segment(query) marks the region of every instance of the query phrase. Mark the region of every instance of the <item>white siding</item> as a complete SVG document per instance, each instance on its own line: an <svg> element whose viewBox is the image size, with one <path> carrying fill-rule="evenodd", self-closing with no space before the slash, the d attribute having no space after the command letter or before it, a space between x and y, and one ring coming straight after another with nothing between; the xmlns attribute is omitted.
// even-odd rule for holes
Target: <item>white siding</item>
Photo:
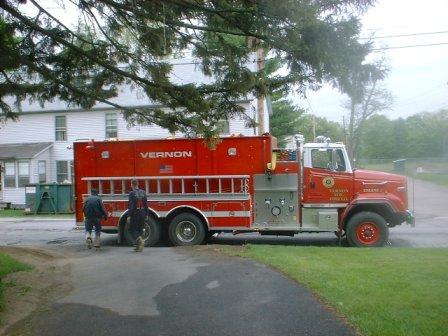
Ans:
<svg viewBox="0 0 448 336"><path fill-rule="evenodd" d="M37 113L35 114L21 115L17 122L8 121L6 125L3 125L0 134L0 144L15 143L44 142L50 142L54 141L54 115L49 113Z"/></svg>
<svg viewBox="0 0 448 336"><path fill-rule="evenodd" d="M246 122L246 119L242 117L236 117L234 118L229 120L229 134L234 134L253 135L253 129L249 128L245 126ZM245 111L245 114L251 117L251 105L250 103L241 104Z"/></svg>
<svg viewBox="0 0 448 336"><path fill-rule="evenodd" d="M170 134L167 130L155 125L141 125L137 126L129 127L123 117L119 116L118 121L118 138L129 139L152 138L167 138Z"/></svg>
<svg viewBox="0 0 448 336"><path fill-rule="evenodd" d="M24 205L25 203L25 188L5 188L3 191L3 201L5 202L9 202L13 205Z"/></svg>
<svg viewBox="0 0 448 336"><path fill-rule="evenodd" d="M264 132L262 133L270 132L270 125L269 110L267 105L267 101L268 100L264 99Z"/></svg>

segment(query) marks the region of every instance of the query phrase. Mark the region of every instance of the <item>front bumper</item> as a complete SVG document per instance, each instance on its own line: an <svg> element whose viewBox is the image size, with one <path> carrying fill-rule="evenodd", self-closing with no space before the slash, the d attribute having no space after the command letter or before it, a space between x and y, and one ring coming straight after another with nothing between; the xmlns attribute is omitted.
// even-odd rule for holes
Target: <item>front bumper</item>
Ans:
<svg viewBox="0 0 448 336"><path fill-rule="evenodd" d="M400 225L406 222L407 223L411 225L411 227L415 227L415 218L411 211L407 210L406 211L395 213L394 217L393 218L389 224L390 227L393 227L397 225Z"/></svg>
<svg viewBox="0 0 448 336"><path fill-rule="evenodd" d="M406 223L410 224L412 226L410 227L415 227L415 217L412 213L411 211L407 210L406 213Z"/></svg>

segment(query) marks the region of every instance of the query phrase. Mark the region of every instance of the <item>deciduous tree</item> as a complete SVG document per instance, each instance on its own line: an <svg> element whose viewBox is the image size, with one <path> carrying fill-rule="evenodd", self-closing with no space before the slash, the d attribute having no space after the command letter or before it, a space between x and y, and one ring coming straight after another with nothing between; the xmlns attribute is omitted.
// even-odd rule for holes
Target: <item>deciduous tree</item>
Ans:
<svg viewBox="0 0 448 336"><path fill-rule="evenodd" d="M413 115L406 118L401 118L393 120L383 115L377 115L372 117L366 121L363 135L361 139L360 154L361 159L389 159L448 156L448 110L442 110L437 112L431 113L426 112Z"/></svg>
<svg viewBox="0 0 448 336"><path fill-rule="evenodd" d="M356 160L357 155L366 120L378 112L384 111L390 108L393 102L392 95L385 88L381 87L381 81L386 77L388 70L383 60L380 61L368 64L356 65L350 70L346 78L348 91L346 90L349 100L343 105L349 112L348 125L346 125L348 154L352 161Z"/></svg>

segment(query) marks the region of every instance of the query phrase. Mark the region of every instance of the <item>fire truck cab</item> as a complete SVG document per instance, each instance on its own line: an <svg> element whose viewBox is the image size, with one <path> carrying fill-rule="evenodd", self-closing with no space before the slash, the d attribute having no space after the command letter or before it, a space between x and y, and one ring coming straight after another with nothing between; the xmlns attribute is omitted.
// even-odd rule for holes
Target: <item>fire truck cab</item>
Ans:
<svg viewBox="0 0 448 336"><path fill-rule="evenodd" d="M405 177L397 175L352 168L344 146L320 137L320 142L304 144L298 135L289 147L280 149L275 138L269 135L262 136L222 138L216 148L210 149L202 139L123 140L117 141L82 141L74 143L75 167L76 216L78 225L83 225L82 203L92 187L98 189L110 216L103 226L103 231L117 234L121 242L133 243L136 238L127 221L128 194L131 180L136 179L147 194L150 212L145 224L145 241L148 246L156 244L165 230L173 245L192 245L201 243L214 233L227 232L258 232L264 235L292 235L303 232L335 232L339 238L346 234L349 245L362 247L381 246L388 242L389 228L404 222L413 223L413 218L407 207L407 183Z"/></svg>

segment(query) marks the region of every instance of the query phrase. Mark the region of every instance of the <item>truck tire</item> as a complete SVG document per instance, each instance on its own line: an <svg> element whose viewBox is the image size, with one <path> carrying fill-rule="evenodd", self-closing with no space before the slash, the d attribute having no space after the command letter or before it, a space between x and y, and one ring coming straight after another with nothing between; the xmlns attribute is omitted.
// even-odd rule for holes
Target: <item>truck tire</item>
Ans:
<svg viewBox="0 0 448 336"><path fill-rule="evenodd" d="M372 212L359 212L351 217L348 222L346 228L346 235L349 246L362 247L378 247L383 246L387 243L389 236L389 229L385 219L379 214Z"/></svg>
<svg viewBox="0 0 448 336"><path fill-rule="evenodd" d="M181 246L200 245L204 240L206 235L206 231L202 222L200 218L193 214L189 213L181 213L173 218L169 226L168 233L171 241L174 245Z"/></svg>
<svg viewBox="0 0 448 336"><path fill-rule="evenodd" d="M154 246L159 242L161 234L161 230L160 223L156 219L151 216L147 216L144 226L143 231L143 239L146 247ZM124 232L124 236L126 240L127 244L131 246L134 245L137 237L130 229L130 225L128 220L126 220L123 232Z"/></svg>

